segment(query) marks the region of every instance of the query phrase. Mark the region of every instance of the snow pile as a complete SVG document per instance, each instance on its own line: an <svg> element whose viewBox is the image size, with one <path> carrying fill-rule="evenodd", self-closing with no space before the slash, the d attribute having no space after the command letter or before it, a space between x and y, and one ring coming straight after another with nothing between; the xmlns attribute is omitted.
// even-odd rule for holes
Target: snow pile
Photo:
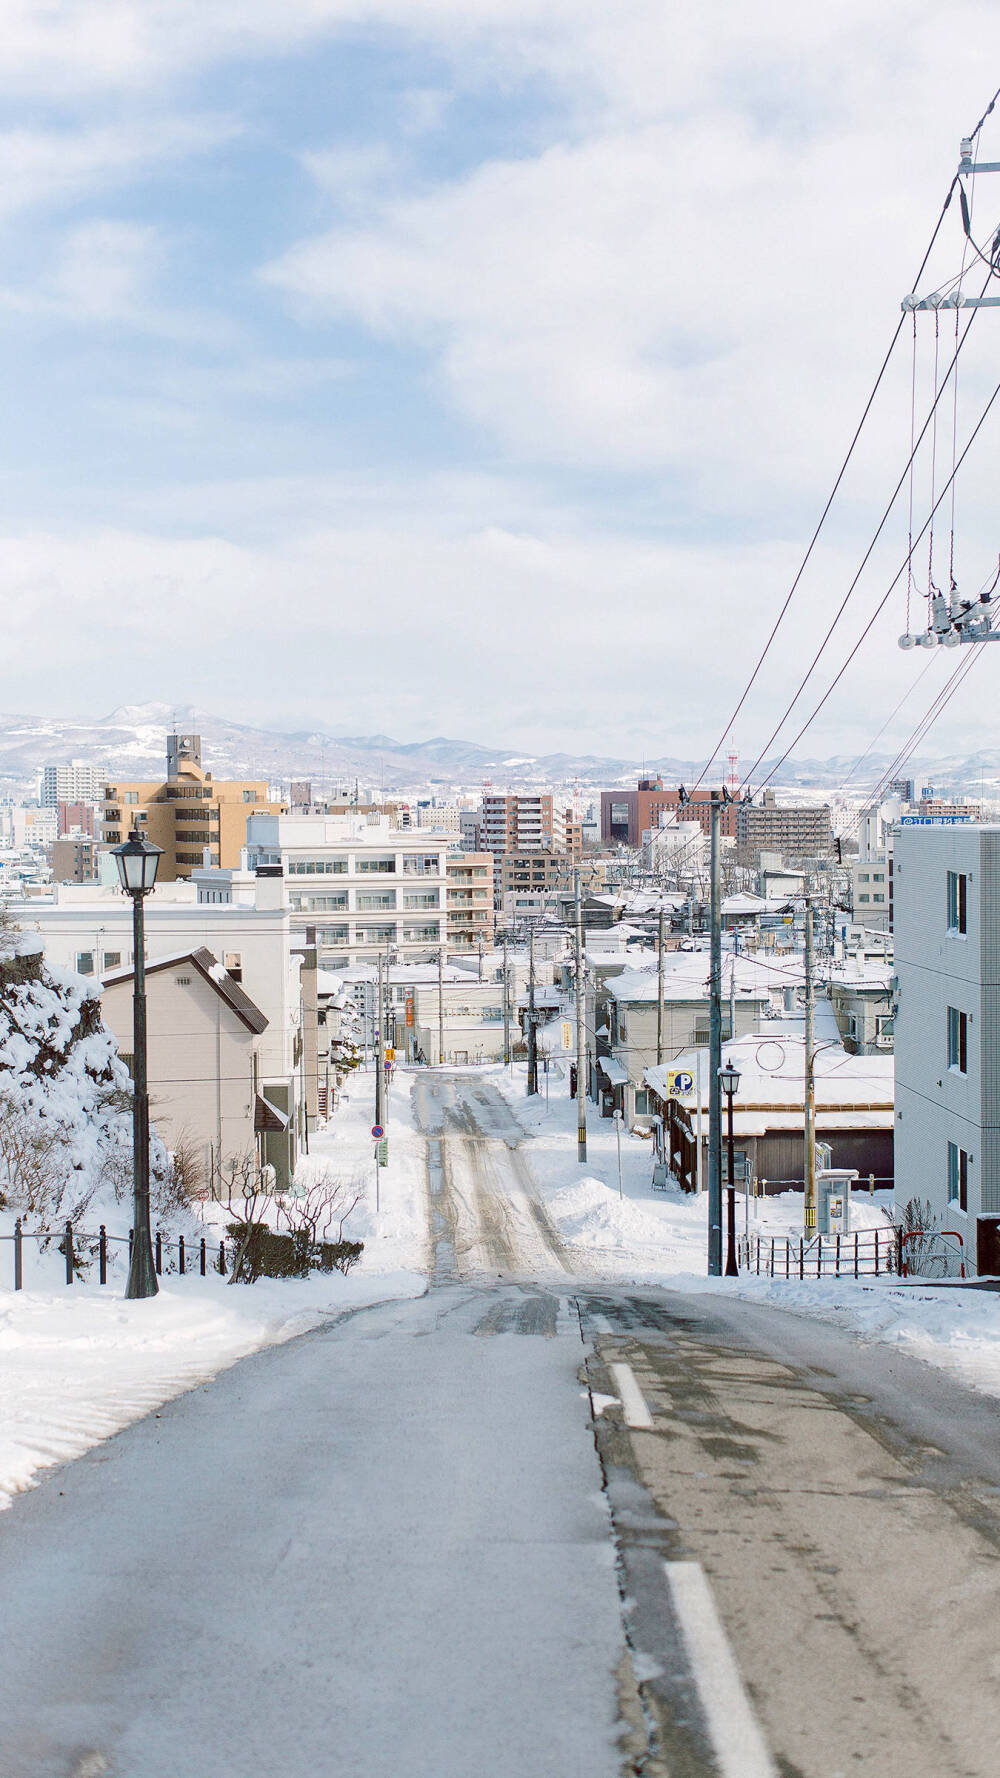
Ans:
<svg viewBox="0 0 1000 1778"><path fill-rule="evenodd" d="M398 1067L394 1072L384 1115L388 1144L388 1165L380 1169L376 1182L375 1144L370 1132L374 1121L374 1069L354 1070L340 1090L336 1112L325 1127L310 1137L310 1154L301 1158L295 1176L306 1182L322 1168L346 1184L348 1199L358 1200L344 1226L344 1238L364 1241L364 1252L353 1276L409 1271L415 1288L425 1289L423 1269L428 1259L426 1145L415 1127L411 1102L414 1074Z"/></svg>
<svg viewBox="0 0 1000 1778"><path fill-rule="evenodd" d="M266 1345L292 1338L336 1315L376 1301L419 1294L424 1282L410 1273L367 1279L355 1273L315 1276L306 1280L260 1280L252 1286L228 1287L220 1277L163 1278L159 1295L146 1301L124 1302L119 1289L77 1285L57 1291L0 1292L0 1393L5 1404L0 1437L0 1509L48 1467L69 1460L185 1390L210 1380L217 1372Z"/></svg>
<svg viewBox="0 0 1000 1778"><path fill-rule="evenodd" d="M8 1223L18 1213L28 1228L60 1225L92 1212L98 1221L113 1222L115 1206L129 1195L132 1164L132 1092L130 1076L100 1018L100 1002L91 983L70 971L48 967L23 934L0 931L0 1190ZM150 1144L153 1202L168 1198L168 1156L155 1134Z"/></svg>
<svg viewBox="0 0 1000 1778"><path fill-rule="evenodd" d="M1000 1397L1000 1302L995 1292L918 1283L902 1284L889 1278L860 1281L832 1279L820 1282L775 1281L743 1276L725 1287L733 1293L780 1308L807 1314L845 1328L863 1341L876 1341L894 1345L914 1357L948 1370L968 1386ZM698 1288L705 1288L708 1281L698 1280Z"/></svg>
<svg viewBox="0 0 1000 1778"><path fill-rule="evenodd" d="M706 1220L703 1206L695 1200L672 1197L669 1218L663 1215L664 1205L642 1203L629 1196L619 1197L617 1189L598 1178L587 1175L545 1197L546 1208L568 1247L591 1249L594 1257L613 1258L611 1250L619 1250L616 1272L625 1266L631 1273L651 1269L658 1275L671 1270L692 1270L698 1263L705 1248Z"/></svg>

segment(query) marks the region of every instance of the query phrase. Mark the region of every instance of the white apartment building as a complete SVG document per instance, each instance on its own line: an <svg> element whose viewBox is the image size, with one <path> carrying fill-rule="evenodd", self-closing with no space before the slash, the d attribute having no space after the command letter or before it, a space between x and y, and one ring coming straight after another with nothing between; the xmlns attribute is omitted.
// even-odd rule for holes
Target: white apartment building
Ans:
<svg viewBox="0 0 1000 1778"><path fill-rule="evenodd" d="M896 970L899 997L895 1025L896 1075L896 1197L901 1206L913 1198L929 1201L940 1227L956 1229L963 1236L966 1264L989 1274L1000 1272L1000 931L1000 825L901 826L894 838Z"/></svg>
<svg viewBox="0 0 1000 1778"><path fill-rule="evenodd" d="M448 944L447 896L449 843L447 836L396 829L380 817L252 814L247 823L247 857L250 868L280 865L285 875L292 926L301 932L314 928L321 966L332 969L359 962L371 962L389 946L403 960L429 959Z"/></svg>
<svg viewBox="0 0 1000 1778"><path fill-rule="evenodd" d="M67 763L45 765L42 769L39 791L39 805L55 809L59 802L88 802L96 804L103 802L104 770L80 760L74 760Z"/></svg>

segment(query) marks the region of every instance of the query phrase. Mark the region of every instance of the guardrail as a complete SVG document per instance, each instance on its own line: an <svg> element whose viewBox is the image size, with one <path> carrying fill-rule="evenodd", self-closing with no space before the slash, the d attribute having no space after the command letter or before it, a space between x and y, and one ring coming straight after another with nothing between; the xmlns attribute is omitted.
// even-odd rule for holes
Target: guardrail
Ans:
<svg viewBox="0 0 1000 1778"><path fill-rule="evenodd" d="M790 1237L777 1235L744 1234L739 1237L737 1258L740 1270L758 1275L796 1280L902 1274L901 1231L887 1224L885 1229L863 1229L843 1234Z"/></svg>
<svg viewBox="0 0 1000 1778"><path fill-rule="evenodd" d="M77 1229L69 1221L59 1229L26 1230L18 1217L15 1222L13 1233L0 1235L0 1243L10 1243L13 1248L13 1288L20 1291L24 1286L24 1244L33 1241L42 1247L51 1245L64 1260L64 1281L68 1286L80 1280L96 1259L100 1286L108 1283L109 1256L115 1248L126 1249L130 1261L133 1241L133 1230L126 1236L109 1235L103 1223L95 1233ZM209 1270L226 1277L233 1256L233 1244L220 1241L217 1248L205 1236L194 1242L187 1241L184 1235L172 1236L161 1229L154 1234L154 1259L156 1273L182 1276L193 1273L205 1277Z"/></svg>

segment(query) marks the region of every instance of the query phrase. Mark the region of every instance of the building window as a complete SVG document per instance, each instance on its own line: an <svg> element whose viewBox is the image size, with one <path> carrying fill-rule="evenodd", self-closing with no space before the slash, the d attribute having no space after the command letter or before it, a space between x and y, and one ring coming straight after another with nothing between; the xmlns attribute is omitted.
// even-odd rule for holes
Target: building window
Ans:
<svg viewBox="0 0 1000 1778"><path fill-rule="evenodd" d="M95 958L92 949L76 953L76 972L87 977L94 974Z"/></svg>
<svg viewBox="0 0 1000 1778"><path fill-rule="evenodd" d="M382 858L359 858L356 867L359 874L386 873L395 873L396 867L395 857L384 857Z"/></svg>
<svg viewBox="0 0 1000 1778"><path fill-rule="evenodd" d="M363 913L395 908L395 890L389 890L380 892L357 892L357 909Z"/></svg>
<svg viewBox="0 0 1000 1778"><path fill-rule="evenodd" d="M949 1203L955 1205L961 1212L966 1212L968 1207L968 1182L969 1154L954 1143L949 1141L948 1146L948 1195Z"/></svg>
<svg viewBox="0 0 1000 1778"><path fill-rule="evenodd" d="M127 791L123 793L123 802L130 805L137 805L139 801L139 796L138 792L132 791Z"/></svg>
<svg viewBox="0 0 1000 1778"><path fill-rule="evenodd" d="M120 951L106 951L103 955L103 968L107 971L121 967L122 959L122 955Z"/></svg>
<svg viewBox="0 0 1000 1778"><path fill-rule="evenodd" d="M949 1006L948 1011L948 1067L964 1075L968 1072L967 1062L968 1058L967 1037L968 1015L964 1012Z"/></svg>
<svg viewBox="0 0 1000 1778"><path fill-rule="evenodd" d="M947 922L949 934L965 935L967 931L967 874L950 871L947 874Z"/></svg>

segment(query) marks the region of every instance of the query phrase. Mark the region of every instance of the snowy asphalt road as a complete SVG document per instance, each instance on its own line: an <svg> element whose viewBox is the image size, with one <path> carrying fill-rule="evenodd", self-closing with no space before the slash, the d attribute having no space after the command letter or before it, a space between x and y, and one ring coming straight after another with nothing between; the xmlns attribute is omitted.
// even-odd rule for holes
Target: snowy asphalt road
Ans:
<svg viewBox="0 0 1000 1778"><path fill-rule="evenodd" d="M985 1778L996 1771L1000 1410L926 1367L807 1319L721 1297L610 1288L579 1274L538 1199L517 1124L498 1094L474 1077L426 1076L416 1099L428 1136L433 1287L425 1299L367 1309L242 1363L53 1474L0 1518L5 1637L0 1673L0 1778L321 1778L619 1778L847 1778Z"/></svg>

